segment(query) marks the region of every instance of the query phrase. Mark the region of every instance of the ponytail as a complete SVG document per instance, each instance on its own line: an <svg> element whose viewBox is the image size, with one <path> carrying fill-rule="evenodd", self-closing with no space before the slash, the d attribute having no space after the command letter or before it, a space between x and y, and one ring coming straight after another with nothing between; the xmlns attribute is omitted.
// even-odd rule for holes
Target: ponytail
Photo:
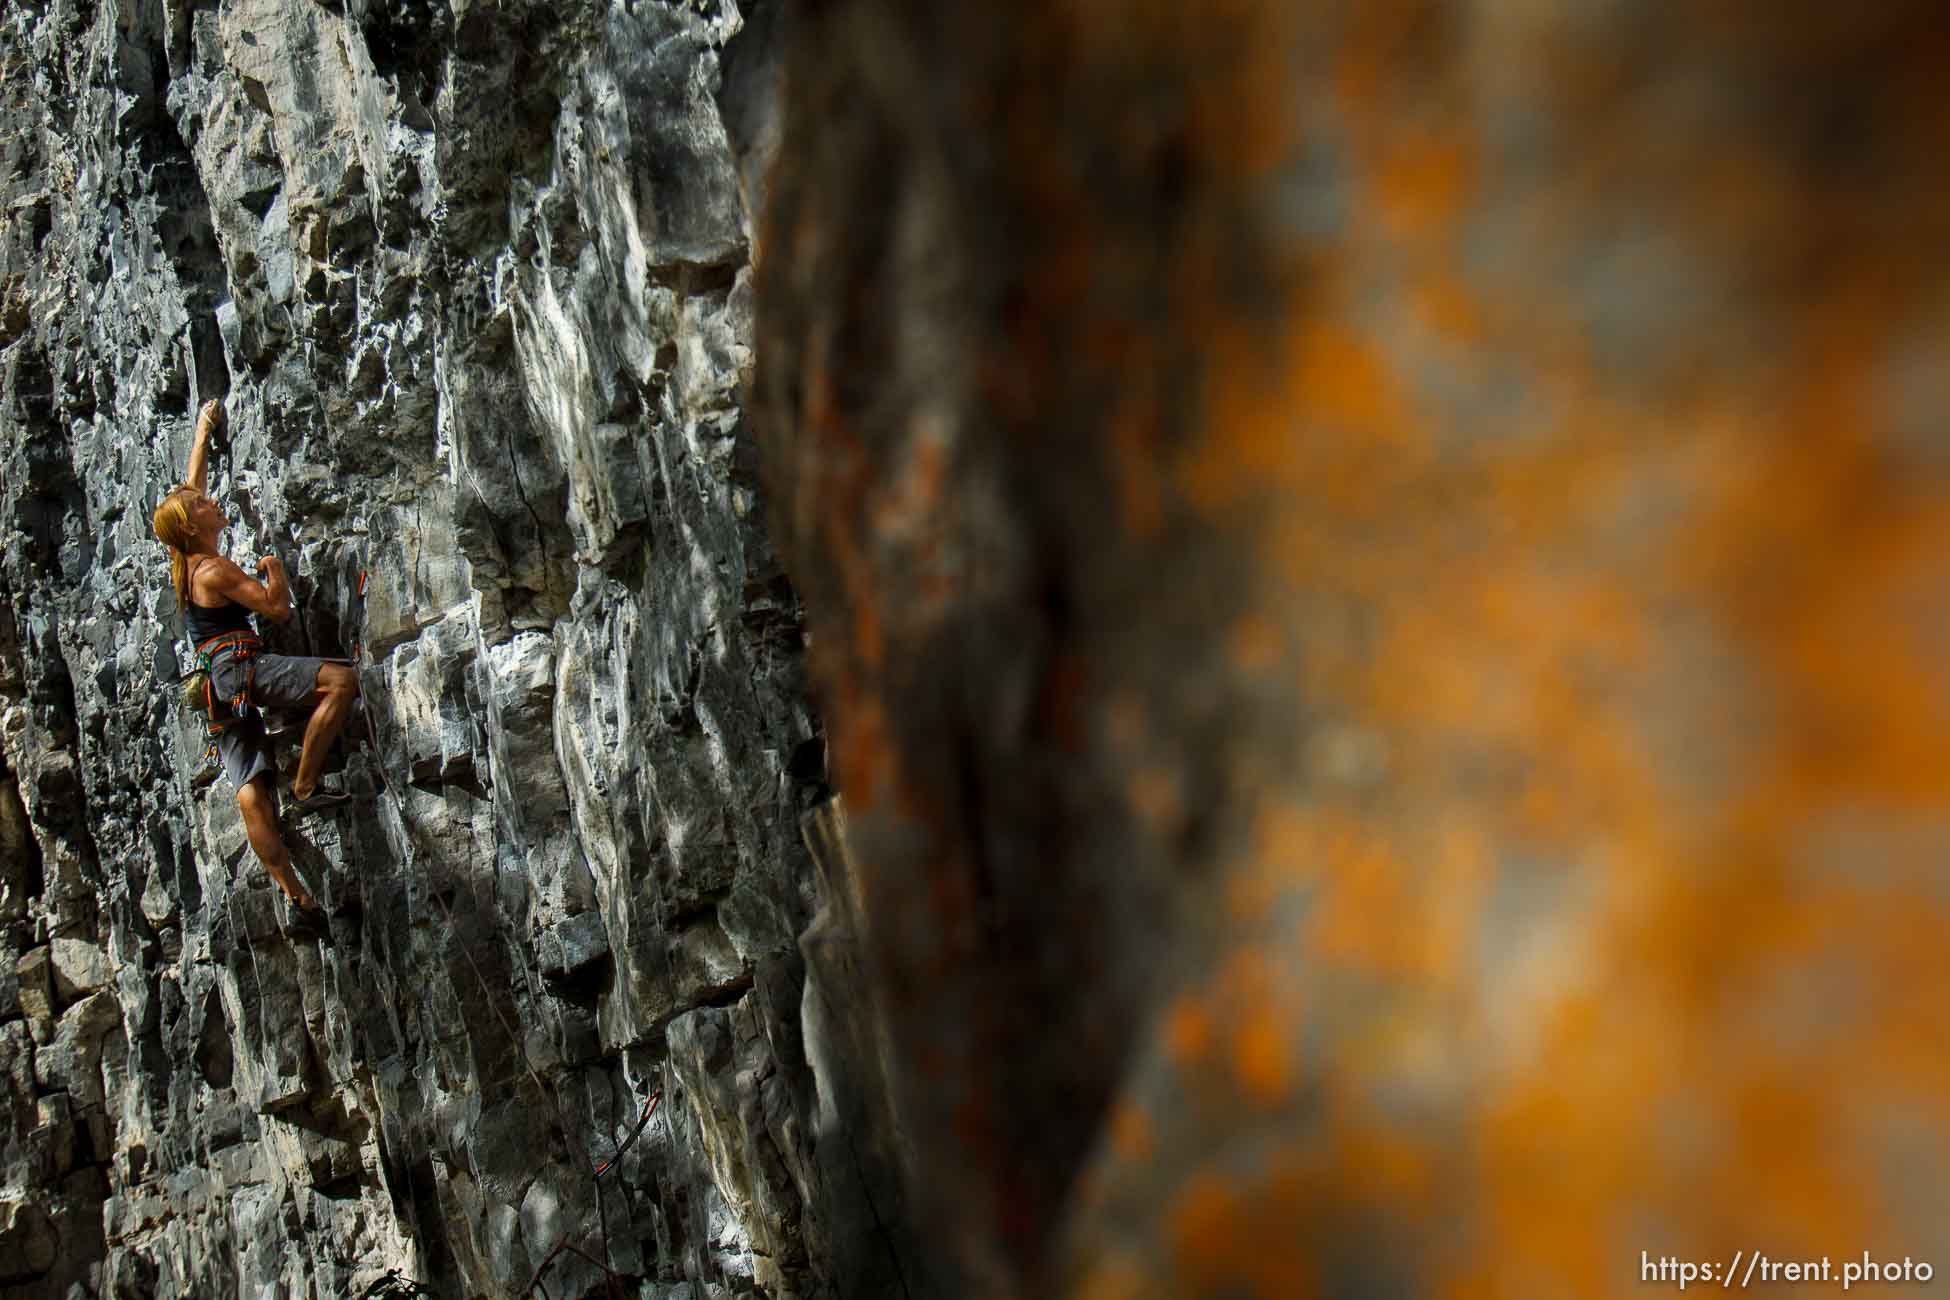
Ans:
<svg viewBox="0 0 1950 1300"><path fill-rule="evenodd" d="M183 489L179 488L167 495L154 511L153 522L155 534L171 550L171 577L176 594L179 616L183 613L188 597L188 570L189 548L196 538Z"/></svg>

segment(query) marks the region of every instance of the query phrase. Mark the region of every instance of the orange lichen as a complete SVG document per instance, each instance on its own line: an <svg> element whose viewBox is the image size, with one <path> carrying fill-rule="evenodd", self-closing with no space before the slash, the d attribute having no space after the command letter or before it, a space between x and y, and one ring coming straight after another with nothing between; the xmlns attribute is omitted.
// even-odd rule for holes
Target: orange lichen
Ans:
<svg viewBox="0 0 1950 1300"><path fill-rule="evenodd" d="M1149 1112L1141 1105L1127 1098L1113 1110L1108 1126L1112 1146L1118 1157L1126 1162L1139 1163L1150 1159L1155 1147L1155 1125Z"/></svg>
<svg viewBox="0 0 1950 1300"><path fill-rule="evenodd" d="M1231 1178L1209 1171L1192 1174L1172 1202L1169 1232L1178 1269L1196 1286L1204 1287L1234 1271L1241 1256L1252 1247L1245 1215L1246 1203Z"/></svg>
<svg viewBox="0 0 1950 1300"><path fill-rule="evenodd" d="M859 810L872 809L891 773L891 755L884 716L877 701L870 698L856 700L843 730L836 729L835 774L848 792L849 803Z"/></svg>
<svg viewBox="0 0 1950 1300"><path fill-rule="evenodd" d="M1173 1059L1182 1065L1194 1065L1211 1052L1213 1037L1212 1017L1199 1002L1187 996L1174 1003L1166 1018L1166 1047Z"/></svg>
<svg viewBox="0 0 1950 1300"><path fill-rule="evenodd" d="M1091 1272L1071 1293L1075 1300L1139 1300L1148 1293L1147 1284L1149 1280L1138 1262L1130 1257L1118 1256L1099 1261Z"/></svg>
<svg viewBox="0 0 1950 1300"><path fill-rule="evenodd" d="M1181 824L1184 816L1184 802L1179 779L1174 772L1156 767L1147 767L1133 774L1128 786L1128 797L1135 812L1149 827L1165 829Z"/></svg>
<svg viewBox="0 0 1950 1300"><path fill-rule="evenodd" d="M1375 183L1375 206L1394 234L1406 238L1430 235L1444 228L1458 213L1466 199L1473 169L1473 152L1460 142L1437 139L1395 141L1380 162Z"/></svg>
<svg viewBox="0 0 1950 1300"><path fill-rule="evenodd" d="M1307 922L1308 943L1323 962L1377 974L1413 975L1425 972L1418 946L1419 933L1414 921L1419 911L1402 862L1383 844L1371 840L1347 847L1327 865L1328 875L1322 894Z"/></svg>
<svg viewBox="0 0 1950 1300"><path fill-rule="evenodd" d="M1236 924L1243 926L1265 921L1278 900L1283 896L1285 885L1264 871L1240 871L1231 876L1225 886L1227 915Z"/></svg>
<svg viewBox="0 0 1950 1300"><path fill-rule="evenodd" d="M1488 331L1487 313L1470 290L1453 275L1434 274L1424 277L1415 284L1413 302L1418 317L1427 328L1452 344L1467 347L1485 342Z"/></svg>
<svg viewBox="0 0 1950 1300"><path fill-rule="evenodd" d="M1240 1091L1250 1100L1262 1106L1278 1105L1290 1097L1295 1081L1294 1044L1289 1040L1295 1022L1270 1004L1262 1003L1247 1011L1233 1037L1233 1073Z"/></svg>
<svg viewBox="0 0 1950 1300"><path fill-rule="evenodd" d="M1420 1135L1391 1128L1371 1118L1350 1117L1336 1126L1333 1141L1336 1176L1344 1180L1349 1200L1398 1212L1422 1209L1437 1187L1438 1152Z"/></svg>
<svg viewBox="0 0 1950 1300"><path fill-rule="evenodd" d="M1243 672L1256 673L1269 671L1282 661L1284 637L1277 623L1262 614L1248 614L1235 621L1229 631L1227 642L1228 657L1233 666Z"/></svg>

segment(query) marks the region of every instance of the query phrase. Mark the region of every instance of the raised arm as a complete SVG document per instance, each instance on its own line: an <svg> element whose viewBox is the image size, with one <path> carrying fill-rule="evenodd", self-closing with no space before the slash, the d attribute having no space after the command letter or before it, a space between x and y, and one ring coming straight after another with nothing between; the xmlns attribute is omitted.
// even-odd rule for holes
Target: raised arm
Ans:
<svg viewBox="0 0 1950 1300"><path fill-rule="evenodd" d="M209 444L214 433L224 427L227 418L225 409L220 399L212 399L203 405L197 419L193 444L185 482L199 492L205 492Z"/></svg>
<svg viewBox="0 0 1950 1300"><path fill-rule="evenodd" d="M251 577L236 564L225 557L217 556L207 563L198 577L208 590L216 592L254 612L280 623L287 621L292 614L288 582L283 565L274 555L260 559L259 568L268 575L263 583Z"/></svg>

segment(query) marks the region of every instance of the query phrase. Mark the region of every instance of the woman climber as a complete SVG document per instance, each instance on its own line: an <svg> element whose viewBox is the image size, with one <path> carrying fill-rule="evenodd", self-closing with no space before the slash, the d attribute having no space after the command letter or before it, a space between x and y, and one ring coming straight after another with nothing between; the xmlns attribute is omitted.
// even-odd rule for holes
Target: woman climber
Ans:
<svg viewBox="0 0 1950 1300"><path fill-rule="evenodd" d="M326 754L346 722L357 693L357 675L351 667L313 657L266 654L251 627L250 612L282 624L292 617L287 576L279 558L265 555L257 564L260 582L218 551L218 538L230 521L204 490L210 439L226 423L223 403L212 399L199 412L185 483L165 496L154 513L154 533L171 549L172 579L186 629L199 655L210 654L210 692L220 700L246 696L255 707L311 708L297 767L290 780L291 809L300 816L348 803L350 796L322 788L320 780ZM323 911L293 871L279 825L273 747L261 717L248 713L217 731L217 748L237 796L250 845L299 914L316 923Z"/></svg>

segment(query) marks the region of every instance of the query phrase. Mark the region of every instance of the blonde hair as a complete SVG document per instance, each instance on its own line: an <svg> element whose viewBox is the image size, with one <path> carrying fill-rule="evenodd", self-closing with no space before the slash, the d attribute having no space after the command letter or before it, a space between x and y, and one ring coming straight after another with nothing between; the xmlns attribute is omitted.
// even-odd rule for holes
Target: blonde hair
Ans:
<svg viewBox="0 0 1950 1300"><path fill-rule="evenodd" d="M189 547L196 541L196 531L190 517L190 497L197 490L185 485L171 491L156 508L152 519L156 537L171 549L171 577L176 592L179 615L183 612L187 599Z"/></svg>

